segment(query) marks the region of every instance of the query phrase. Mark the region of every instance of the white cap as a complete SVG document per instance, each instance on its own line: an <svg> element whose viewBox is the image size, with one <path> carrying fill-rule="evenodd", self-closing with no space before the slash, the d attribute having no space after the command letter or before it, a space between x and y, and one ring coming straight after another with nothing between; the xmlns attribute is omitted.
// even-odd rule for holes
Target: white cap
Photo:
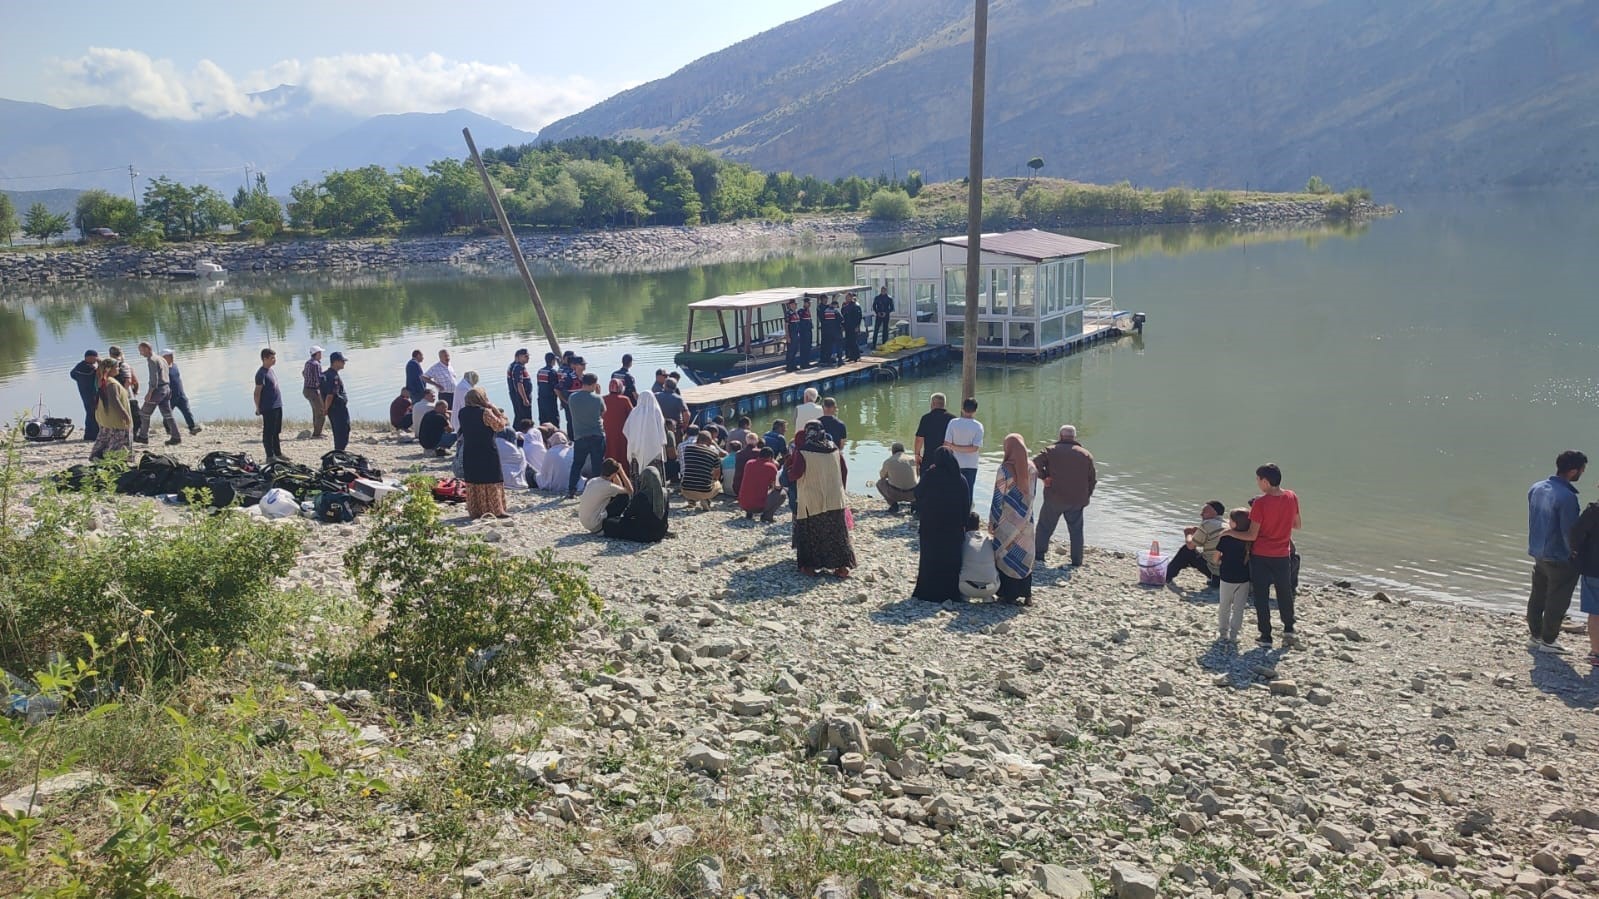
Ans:
<svg viewBox="0 0 1599 899"><path fill-rule="evenodd" d="M310 355L313 356L323 353L324 351L322 347L313 345L310 349Z"/></svg>
<svg viewBox="0 0 1599 899"><path fill-rule="evenodd" d="M158 355L165 356L173 356L174 354L171 349L162 349Z"/></svg>

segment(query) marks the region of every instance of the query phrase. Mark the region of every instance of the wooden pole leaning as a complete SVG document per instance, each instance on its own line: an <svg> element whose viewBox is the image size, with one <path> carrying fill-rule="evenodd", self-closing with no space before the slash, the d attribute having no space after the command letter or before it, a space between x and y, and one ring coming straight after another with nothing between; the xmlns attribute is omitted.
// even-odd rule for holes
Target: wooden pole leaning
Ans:
<svg viewBox="0 0 1599 899"><path fill-rule="evenodd" d="M559 357L562 352L550 319L542 301L541 297L496 191L468 128L463 128L463 134L474 164L481 178L486 195L494 212L503 235L509 245L513 261L523 281L535 309L551 350Z"/></svg>
<svg viewBox="0 0 1599 899"><path fill-rule="evenodd" d="M986 62L987 0L975 0L975 7L968 190L968 230L965 303L962 345L962 401L975 397L975 386L978 345L978 298L981 286L981 231L983 196L984 107Z"/></svg>

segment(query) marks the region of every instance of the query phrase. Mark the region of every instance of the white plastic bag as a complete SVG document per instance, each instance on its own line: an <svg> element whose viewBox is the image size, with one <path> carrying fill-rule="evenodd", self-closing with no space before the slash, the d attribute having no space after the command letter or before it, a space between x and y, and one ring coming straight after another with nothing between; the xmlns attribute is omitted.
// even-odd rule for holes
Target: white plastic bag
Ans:
<svg viewBox="0 0 1599 899"><path fill-rule="evenodd" d="M300 507L299 503L289 491L281 488L274 488L267 491L258 504L264 516L268 518L284 518L296 515Z"/></svg>
<svg viewBox="0 0 1599 899"><path fill-rule="evenodd" d="M1140 585L1157 586L1163 586L1166 582L1166 572L1167 560L1161 553L1158 541L1152 541L1149 550L1137 553L1137 562L1139 570L1139 581Z"/></svg>

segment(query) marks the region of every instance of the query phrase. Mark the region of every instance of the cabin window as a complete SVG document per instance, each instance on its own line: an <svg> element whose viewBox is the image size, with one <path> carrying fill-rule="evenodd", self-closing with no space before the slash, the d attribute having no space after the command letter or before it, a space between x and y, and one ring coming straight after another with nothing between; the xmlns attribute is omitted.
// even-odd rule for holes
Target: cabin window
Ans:
<svg viewBox="0 0 1599 899"><path fill-rule="evenodd" d="M1037 285L1037 268L1032 266L1025 266L1016 269L1016 287L1013 299L1012 315L1020 317L1033 318L1037 313L1036 301Z"/></svg>
<svg viewBox="0 0 1599 899"><path fill-rule="evenodd" d="M1037 347L1036 339L1037 327L1034 322L1013 322L1008 325L1009 329L1009 346L1015 348L1033 349Z"/></svg>
<svg viewBox="0 0 1599 899"><path fill-rule="evenodd" d="M989 310L996 315L1004 315L1009 314L1010 306L1012 270L1010 267L996 267L989 270L989 285L990 301Z"/></svg>
<svg viewBox="0 0 1599 899"><path fill-rule="evenodd" d="M950 268L945 271L945 317L959 317L964 315L966 286L966 272L964 268Z"/></svg>
<svg viewBox="0 0 1599 899"><path fill-rule="evenodd" d="M1064 330L1067 337L1074 337L1083 334L1083 327L1084 313L1080 309L1076 311L1067 313L1063 318Z"/></svg>
<svg viewBox="0 0 1599 899"><path fill-rule="evenodd" d="M935 321L937 316L937 283L933 281L918 281L915 286L914 310L917 323L926 323Z"/></svg>
<svg viewBox="0 0 1599 899"><path fill-rule="evenodd" d="M1072 301L1069 306L1081 306L1085 304L1085 264L1083 259L1074 259L1072 262L1070 282L1072 286Z"/></svg>
<svg viewBox="0 0 1599 899"><path fill-rule="evenodd" d="M1047 347L1060 343L1065 340L1064 319L1059 316L1044 319L1040 324L1040 346Z"/></svg>
<svg viewBox="0 0 1599 899"><path fill-rule="evenodd" d="M949 345L958 347L963 345L964 322L959 320L945 322L945 343Z"/></svg>

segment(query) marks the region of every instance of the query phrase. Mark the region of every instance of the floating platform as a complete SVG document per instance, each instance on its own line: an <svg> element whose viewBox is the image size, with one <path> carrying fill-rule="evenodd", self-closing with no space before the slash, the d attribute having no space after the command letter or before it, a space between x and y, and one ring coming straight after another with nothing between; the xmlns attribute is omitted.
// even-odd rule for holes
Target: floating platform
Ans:
<svg viewBox="0 0 1599 899"><path fill-rule="evenodd" d="M980 359L990 359L1014 361L1044 361L1075 353L1089 346L1118 338L1134 329L1134 312L1118 310L1110 313L1085 320L1083 333L1067 338L1064 344L1059 344L1039 352L1027 352L1014 349L990 352L980 347L978 353Z"/></svg>
<svg viewBox="0 0 1599 899"><path fill-rule="evenodd" d="M806 389L815 387L822 396L834 394L847 387L901 378L921 371L944 367L951 358L950 347L940 345L923 347L888 355L863 355L860 360L835 366L814 366L791 373L781 368L766 369L708 384L682 387L682 397L696 422L706 421L716 413L732 417L743 415L754 416L769 409L788 410L799 404Z"/></svg>

